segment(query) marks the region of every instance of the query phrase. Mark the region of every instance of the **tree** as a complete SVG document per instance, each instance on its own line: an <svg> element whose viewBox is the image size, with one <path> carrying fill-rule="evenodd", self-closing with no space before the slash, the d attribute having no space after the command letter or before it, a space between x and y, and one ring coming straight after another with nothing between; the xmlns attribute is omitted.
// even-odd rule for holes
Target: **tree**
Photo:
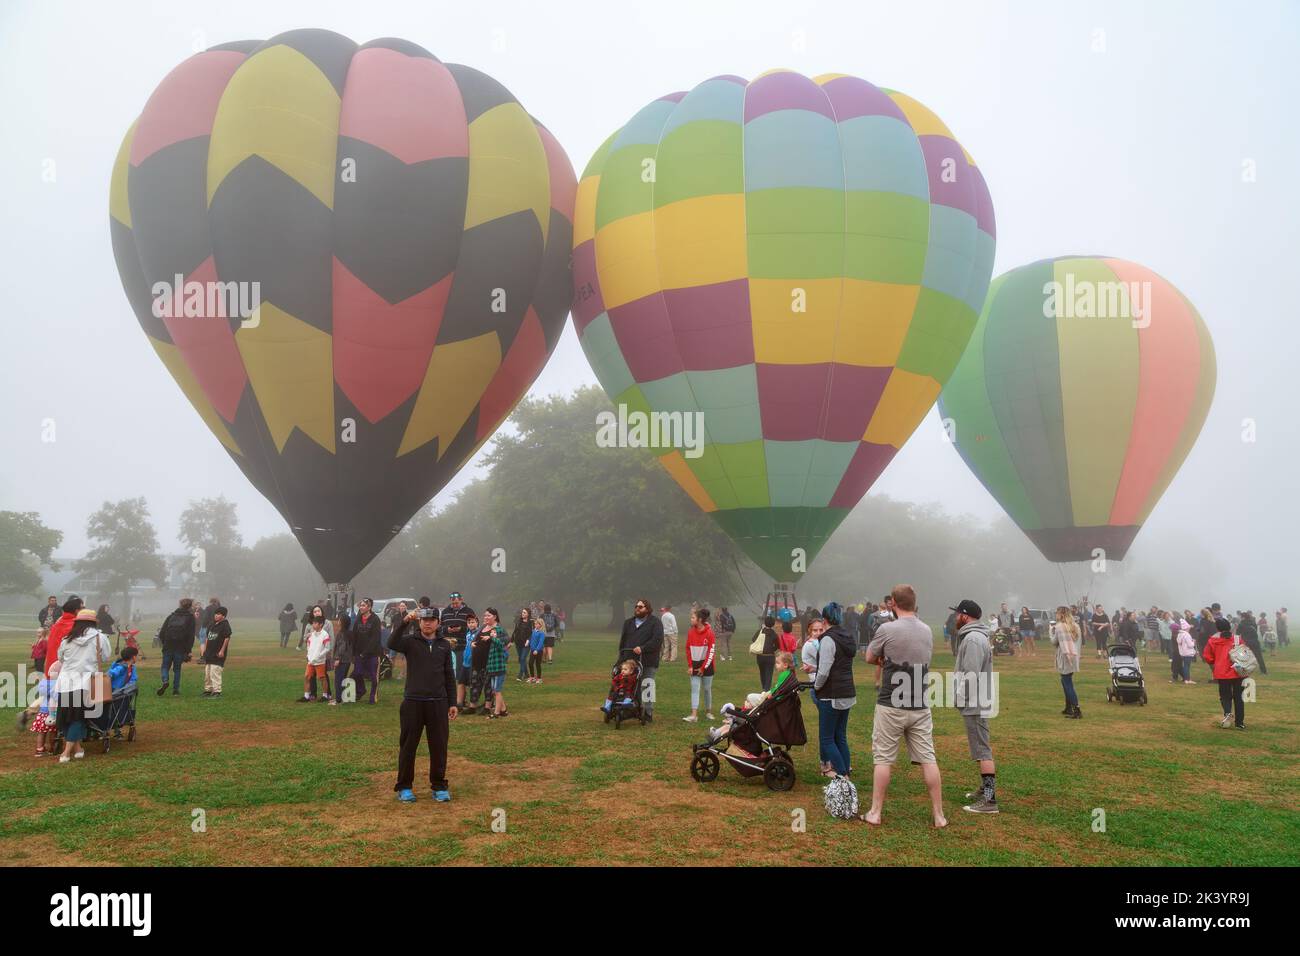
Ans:
<svg viewBox="0 0 1300 956"><path fill-rule="evenodd" d="M571 609L579 602L606 601L611 608L611 626L621 622L625 601L644 596L657 603L673 604L696 599L715 599L737 592L736 549L722 531L689 498L645 449L597 447L597 415L613 410L602 390L588 386L569 395L521 402L511 419L518 434L500 436L487 461L493 468L486 492L493 521L492 535L476 534L462 544L468 561L487 563L494 547L504 548L504 559L522 593L551 600Z"/></svg>
<svg viewBox="0 0 1300 956"><path fill-rule="evenodd" d="M299 615L307 602L316 600L325 594L326 584L314 568L296 538L286 532L259 539L251 549L247 549L244 566L248 583L247 589L256 609L262 613L276 613L288 602L293 602Z"/></svg>
<svg viewBox="0 0 1300 956"><path fill-rule="evenodd" d="M248 551L243 545L238 526L237 505L222 496L191 501L180 517L178 537L190 553L184 562L194 587L207 590L209 596L226 596L222 599L233 601L247 581Z"/></svg>
<svg viewBox="0 0 1300 956"><path fill-rule="evenodd" d="M44 526L35 512L0 511L0 594L11 595L38 594L42 583L40 568L44 564L57 572L59 566L52 558L52 553L62 540L62 532Z"/></svg>
<svg viewBox="0 0 1300 956"><path fill-rule="evenodd" d="M93 573L104 576L103 590L104 594L123 595L123 608L129 614L129 590L133 581L150 580L160 587L166 583L167 575L163 557L158 550L157 536L149 517L148 507L143 496L106 503L88 519L87 536L93 545L85 558L74 563L79 574Z"/></svg>

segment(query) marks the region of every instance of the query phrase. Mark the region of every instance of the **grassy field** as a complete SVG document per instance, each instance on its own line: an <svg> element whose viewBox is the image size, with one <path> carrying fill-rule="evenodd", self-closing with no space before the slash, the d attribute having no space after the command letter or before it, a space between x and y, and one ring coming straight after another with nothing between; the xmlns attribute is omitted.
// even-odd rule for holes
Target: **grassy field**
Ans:
<svg viewBox="0 0 1300 956"><path fill-rule="evenodd" d="M696 785L689 776L690 745L704 730L680 721L688 706L688 682L681 662L660 668L656 724L613 731L599 715L617 636L589 632L570 633L538 687L507 683L508 720L466 717L453 722L449 772L454 802L438 806L421 787L415 805L399 805L393 793L400 686L386 682L378 706L299 705L303 654L279 648L272 622L239 621L222 701L202 700L200 668L185 667L182 697L154 697L159 652L147 649L137 742L66 765L32 757L33 736L12 731L13 709L2 712L10 729L0 736L0 859L5 865L470 864L691 864L1032 865L1293 865L1300 861L1300 652L1293 647L1271 659L1244 732L1218 729L1215 685L1171 686L1158 655L1145 666L1151 701L1147 707L1107 704L1105 666L1090 658L1077 681L1085 719L1067 722L1049 651L1030 658L998 658L1002 710L991 726L1003 813L981 818L960 811L962 793L978 781L955 710L935 710L936 738L950 828L934 832L919 772L902 764L896 770L882 829L835 820L825 814L817 769L816 709L805 701L810 744L795 751L800 778L793 791L779 795L725 767L715 784ZM714 706L756 689L757 667L737 639L737 661L718 664ZM848 730L861 796L869 791L871 700L863 691ZM11 672L26 659L31 639L20 617L23 631L0 630L0 671ZM1105 832L1093 832L1094 809L1105 810ZM870 670L858 662L858 689L870 684ZM195 809L205 813L206 833L192 828ZM947 670L952 656L937 650L934 666ZM428 778L422 751L416 781ZM806 833L791 825L805 811Z"/></svg>

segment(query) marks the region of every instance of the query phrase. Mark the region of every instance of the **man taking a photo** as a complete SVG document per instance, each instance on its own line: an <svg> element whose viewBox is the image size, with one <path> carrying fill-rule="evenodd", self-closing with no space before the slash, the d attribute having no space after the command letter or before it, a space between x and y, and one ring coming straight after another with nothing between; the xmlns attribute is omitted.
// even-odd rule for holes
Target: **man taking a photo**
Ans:
<svg viewBox="0 0 1300 956"><path fill-rule="evenodd" d="M452 649L448 641L438 636L439 612L432 608L422 608L407 614L389 637L389 649L406 656L407 668L404 697L399 712L400 727L398 773L395 789L401 802L410 803L416 800L413 790L415 759L422 737L427 735L430 757L429 779L434 801L449 802L451 798L446 773L449 732L449 721L455 719L458 713L455 703L456 685L452 665Z"/></svg>

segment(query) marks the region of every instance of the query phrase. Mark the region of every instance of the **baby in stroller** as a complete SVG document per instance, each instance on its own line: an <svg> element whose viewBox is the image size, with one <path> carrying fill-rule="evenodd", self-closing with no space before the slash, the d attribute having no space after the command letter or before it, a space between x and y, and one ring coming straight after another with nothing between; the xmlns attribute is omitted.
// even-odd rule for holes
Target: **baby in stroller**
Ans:
<svg viewBox="0 0 1300 956"><path fill-rule="evenodd" d="M793 655L787 651L778 651L775 657L772 685L769 691L751 693L746 696L745 702L739 710L742 714L747 713L775 695L786 686L787 681L796 680L793 673ZM734 721L733 716L737 711L735 705L729 702L720 709L725 718L721 726L709 729L708 736L710 743L715 743L730 734Z"/></svg>
<svg viewBox="0 0 1300 956"><path fill-rule="evenodd" d="M637 686L637 664L634 659L630 658L623 661L612 676L610 689L601 708L602 712L608 716L615 705L625 706L633 704Z"/></svg>

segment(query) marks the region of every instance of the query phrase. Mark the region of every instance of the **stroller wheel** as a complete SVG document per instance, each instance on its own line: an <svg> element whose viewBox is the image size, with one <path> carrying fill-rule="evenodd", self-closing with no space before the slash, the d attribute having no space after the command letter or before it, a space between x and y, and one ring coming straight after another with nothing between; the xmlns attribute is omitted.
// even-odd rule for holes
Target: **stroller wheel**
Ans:
<svg viewBox="0 0 1300 956"><path fill-rule="evenodd" d="M1141 705L1146 705L1148 699L1145 690L1142 690L1140 696L1139 701Z"/></svg>
<svg viewBox="0 0 1300 956"><path fill-rule="evenodd" d="M693 758L690 769L692 778L699 783L708 783L716 780L719 773L720 765L717 755L710 751L706 750L696 753Z"/></svg>
<svg viewBox="0 0 1300 956"><path fill-rule="evenodd" d="M787 759L776 755L768 764L764 771L764 780L768 788L775 792L783 792L791 790L795 783L796 776L794 765Z"/></svg>

